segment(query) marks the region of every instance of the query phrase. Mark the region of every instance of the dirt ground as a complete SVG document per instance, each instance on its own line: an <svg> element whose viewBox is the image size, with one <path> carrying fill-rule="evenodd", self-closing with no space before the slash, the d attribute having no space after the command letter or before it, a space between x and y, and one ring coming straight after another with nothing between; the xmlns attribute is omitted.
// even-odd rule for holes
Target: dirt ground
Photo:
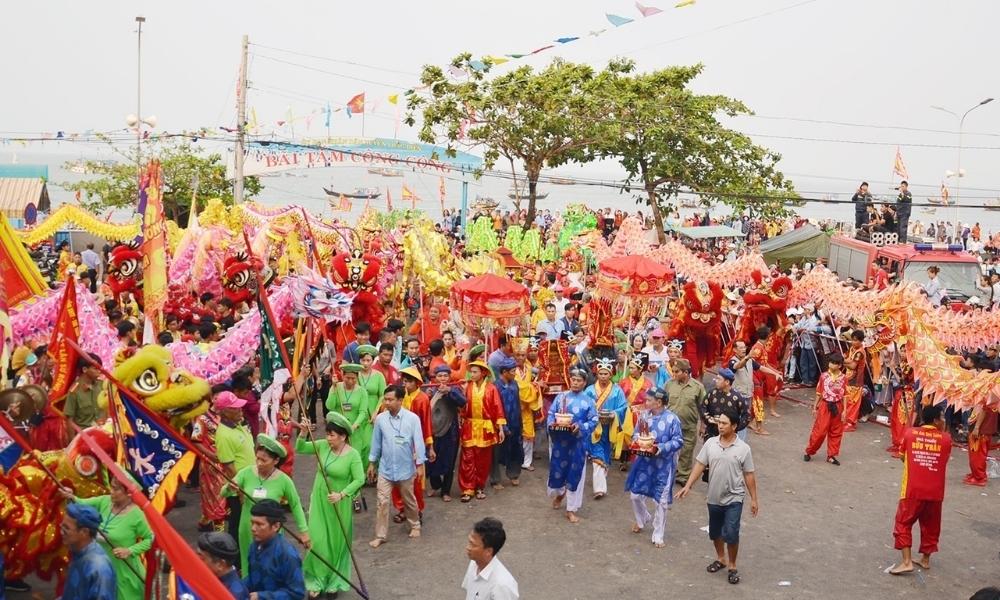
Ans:
<svg viewBox="0 0 1000 600"><path fill-rule="evenodd" d="M1000 538L1000 483L979 489L960 484L968 469L965 451L956 447L948 470L940 553L933 556L932 569L897 578L883 572L898 559L891 535L902 466L885 452L890 431L883 426L867 423L845 436L838 467L823 462L823 451L810 464L801 461L812 418L808 406L783 400L778 406L784 417L767 421L771 437L751 436L760 496L760 516L753 518L744 510L739 565L742 581L737 585L727 584L725 571L709 575L704 569L714 558L706 527L705 484L699 484L687 499L675 502L667 517L666 548L654 549L647 534L631 534L632 512L623 487L626 474L615 471L609 475L609 496L599 501L591 501L590 478L578 525L570 524L545 496L546 468L545 447L537 448L536 471L523 474L521 487L488 492L488 499L464 504L429 497L421 539L407 540L405 525L392 525L388 543L375 551L369 548L375 512L374 489L364 489L370 510L356 515L354 547L371 599L464 598L460 585L468 563L464 550L468 532L474 521L489 515L503 520L509 541L498 556L519 582L522 599L651 599L673 594L681 598L828 599L893 598L965 599L979 588L1000 582L997 542ZM194 540L198 509L197 492L184 491L188 506L173 511L169 518L186 538ZM298 490L307 503L313 470L305 459L296 461ZM811 391L788 391L791 398L811 399ZM13 598L27 598L28 594L9 594Z"/></svg>

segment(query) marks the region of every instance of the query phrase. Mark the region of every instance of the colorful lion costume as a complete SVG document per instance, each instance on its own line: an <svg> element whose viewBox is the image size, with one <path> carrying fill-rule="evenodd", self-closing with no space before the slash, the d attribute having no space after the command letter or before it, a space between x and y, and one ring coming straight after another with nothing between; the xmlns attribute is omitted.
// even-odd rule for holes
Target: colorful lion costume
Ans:
<svg viewBox="0 0 1000 600"><path fill-rule="evenodd" d="M236 305L250 301L256 297L258 287L255 272L259 266L259 261L251 261L244 252L225 258L222 276L223 290L224 296L232 301Z"/></svg>
<svg viewBox="0 0 1000 600"><path fill-rule="evenodd" d="M714 282L701 282L687 281L681 291L681 301L669 328L668 337L672 339L681 339L684 343L684 357L691 362L692 374L695 378L700 378L704 369L713 366L720 359L722 346L721 337L722 333L721 322L724 294L721 286Z"/></svg>
<svg viewBox="0 0 1000 600"><path fill-rule="evenodd" d="M746 291L743 296L745 310L737 325L734 341L739 340L744 341L748 346L756 340L756 331L763 325L767 325L772 331L772 335L776 334L785 335L788 326L786 312L788 305L788 296L792 288L792 282L788 277L782 276L772 279L766 278L760 271L756 270L751 274L755 287Z"/></svg>
<svg viewBox="0 0 1000 600"><path fill-rule="evenodd" d="M351 311L353 323L366 322L371 326L371 339L376 340L385 323L385 314L381 303L378 282L383 262L373 255L364 253L360 248L333 256L329 276L333 283L341 287L342 291L355 293ZM330 336L340 348L355 339L351 324L331 324Z"/></svg>
<svg viewBox="0 0 1000 600"><path fill-rule="evenodd" d="M143 256L136 243L117 244L109 253L107 272L107 283L117 301L124 292L131 292L138 304L143 305L143 272L142 267Z"/></svg>
<svg viewBox="0 0 1000 600"><path fill-rule="evenodd" d="M92 453L80 436L86 435L108 453L115 452L115 443L111 433L99 427L91 427L74 437L66 449L38 454L24 458L8 473L0 473L0 548L4 548L4 575L6 579L18 579L33 573L47 581L55 574L61 576L69 561L68 553L62 542L60 526L63 517L64 505L57 486L39 465L38 460L55 474L61 485L70 489L79 497L91 497L107 493L104 470L98 457Z"/></svg>

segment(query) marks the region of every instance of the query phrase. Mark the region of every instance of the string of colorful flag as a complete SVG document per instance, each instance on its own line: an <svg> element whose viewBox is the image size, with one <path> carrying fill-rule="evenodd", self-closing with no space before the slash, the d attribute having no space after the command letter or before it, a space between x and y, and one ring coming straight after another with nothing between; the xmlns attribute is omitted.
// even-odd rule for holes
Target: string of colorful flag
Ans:
<svg viewBox="0 0 1000 600"><path fill-rule="evenodd" d="M307 130L311 128L317 116L324 116L324 127L330 128L333 114L344 112L349 119L354 115L374 111L379 101L366 102L366 92L353 95L343 106L333 108L329 102L323 107L315 108L306 114L295 116L290 107L282 117L273 123L278 127L291 127L297 122L304 122ZM481 60L471 60L468 66L475 71L484 71L487 67L487 60L494 66L540 54L548 50L577 41L586 37L597 37L610 30L606 27L601 29L591 30L585 34L563 36L554 38L548 43L529 52L514 52L497 55L487 55ZM636 22L636 18L605 12L606 21L615 28L621 27ZM644 5L636 0L635 7L641 18L648 18L664 12L662 8ZM397 134L400 122L399 111L399 93L394 93L385 97L389 104L395 106L395 127ZM261 133L261 123L257 117L255 109L251 109L248 131L255 134ZM452 79L466 79L470 74L464 69L454 66L450 66L445 70ZM695 4L697 0L682 0L675 4L673 8L685 8ZM416 86L418 91L425 86Z"/></svg>

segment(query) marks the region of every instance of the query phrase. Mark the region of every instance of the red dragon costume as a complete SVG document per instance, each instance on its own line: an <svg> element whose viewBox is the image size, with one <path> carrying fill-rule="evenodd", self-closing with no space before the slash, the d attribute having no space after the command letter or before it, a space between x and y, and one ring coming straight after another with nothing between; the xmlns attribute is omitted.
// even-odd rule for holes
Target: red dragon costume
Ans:
<svg viewBox="0 0 1000 600"><path fill-rule="evenodd" d="M669 326L668 338L684 340L683 355L691 364L693 377L700 379L704 370L716 364L720 358L722 346L722 334L721 319L724 294L720 284L713 282L697 282L689 281L683 285L680 306Z"/></svg>
<svg viewBox="0 0 1000 600"><path fill-rule="evenodd" d="M253 300L256 296L258 287L254 271L260 266L258 261L251 261L246 254L241 252L235 255L229 256L224 261L222 276L223 292L225 297L229 299L236 305Z"/></svg>

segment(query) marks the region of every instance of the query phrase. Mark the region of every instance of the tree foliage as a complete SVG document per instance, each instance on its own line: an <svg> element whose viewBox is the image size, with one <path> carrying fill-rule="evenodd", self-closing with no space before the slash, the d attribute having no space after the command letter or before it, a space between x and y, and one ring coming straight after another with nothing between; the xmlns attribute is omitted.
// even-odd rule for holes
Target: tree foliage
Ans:
<svg viewBox="0 0 1000 600"><path fill-rule="evenodd" d="M186 223L196 184L198 196L202 198L221 198L226 205L233 202L232 182L225 178L226 167L219 153L207 153L200 147L182 138L171 138L143 143L142 160L144 165L151 158L160 159L163 175L163 202L165 215L179 223ZM66 189L82 193L81 206L97 213L109 208L123 208L137 205L138 191L138 172L135 147L131 145L128 149L118 152L124 157L120 162L85 161L84 168L95 177L64 185ZM251 198L260 192L261 186L258 177L247 177L245 181L245 198Z"/></svg>
<svg viewBox="0 0 1000 600"><path fill-rule="evenodd" d="M750 110L740 101L721 95L702 95L694 93L688 86L702 71L702 65L671 67L648 73L634 73L632 62L623 62L601 74L598 80L599 95L607 104L608 119L614 133L589 150L597 157L618 159L626 172L626 192L638 187L651 208L660 239L664 240L663 215L673 209L679 194L696 193L705 207L721 201L741 213L748 210L756 216L771 217L785 215L784 199L794 194L792 186L776 168L780 155L753 143L749 136L724 126L718 118L750 114Z"/></svg>
<svg viewBox="0 0 1000 600"><path fill-rule="evenodd" d="M446 143L449 153L454 153L458 144L484 147L484 166L490 170L501 156L525 171L528 189L528 222L534 219L538 179L543 167L557 167L568 162L589 160L590 155L583 150L605 137L604 107L592 90L596 74L591 66L556 60L543 70L535 72L530 66L523 66L488 80L493 63L488 59L473 61L470 54L466 53L456 57L451 63L452 71L459 69L467 75L459 78L449 78L440 66L425 66L421 75L422 89L407 92L408 110L406 122L413 126L417 112L421 113L420 140L429 143Z"/></svg>

